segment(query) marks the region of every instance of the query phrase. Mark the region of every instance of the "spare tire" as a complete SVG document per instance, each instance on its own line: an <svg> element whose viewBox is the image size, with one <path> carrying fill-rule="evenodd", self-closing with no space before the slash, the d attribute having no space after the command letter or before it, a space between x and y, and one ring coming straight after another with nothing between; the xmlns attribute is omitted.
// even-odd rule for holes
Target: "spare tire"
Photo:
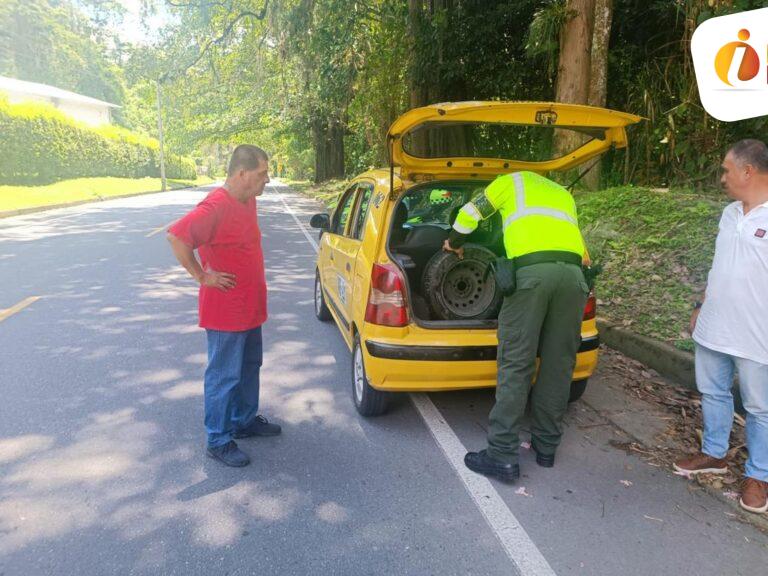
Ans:
<svg viewBox="0 0 768 576"><path fill-rule="evenodd" d="M423 294L427 299L436 318L442 320L476 320L497 318L503 297L489 268L496 256L491 250L477 244L465 244L464 249L464 257L460 260L455 253L443 251L436 252L426 265L423 276Z"/></svg>

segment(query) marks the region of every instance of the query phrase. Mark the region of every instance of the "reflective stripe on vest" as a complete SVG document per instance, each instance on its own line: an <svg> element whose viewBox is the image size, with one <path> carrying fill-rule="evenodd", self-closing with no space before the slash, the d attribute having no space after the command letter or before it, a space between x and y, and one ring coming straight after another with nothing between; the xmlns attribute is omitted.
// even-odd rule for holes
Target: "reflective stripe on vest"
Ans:
<svg viewBox="0 0 768 576"><path fill-rule="evenodd" d="M512 258L539 251L567 251L583 256L585 249L576 214L576 208L572 196L561 186L552 181L532 172L517 172L498 179L485 189L490 201L497 205L503 218L503 230L505 251L508 257Z"/></svg>
<svg viewBox="0 0 768 576"><path fill-rule="evenodd" d="M505 229L517 220L529 216L537 215L544 216L566 221L578 227L578 221L572 216L566 212L551 208L541 207L527 208L524 183L522 173L518 172L513 174L514 186L515 184L516 210L506 218L503 224L503 228Z"/></svg>

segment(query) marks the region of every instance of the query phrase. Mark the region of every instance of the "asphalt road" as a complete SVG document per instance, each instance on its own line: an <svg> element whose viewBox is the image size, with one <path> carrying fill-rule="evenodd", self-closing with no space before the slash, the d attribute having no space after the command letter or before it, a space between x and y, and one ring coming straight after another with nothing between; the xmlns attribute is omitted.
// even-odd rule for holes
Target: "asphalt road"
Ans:
<svg viewBox="0 0 768 576"><path fill-rule="evenodd" d="M254 463L245 469L227 469L203 456L202 375L205 363L205 335L196 325L196 287L174 260L161 230L202 198L205 191L181 191L109 201L0 220L0 475L0 575L310 575L544 575L765 575L768 562L768 538L754 528L741 523L719 502L679 478L612 447L609 441L626 439L581 401L570 407L566 437L554 469L539 468L528 450L522 450L522 478L515 487L496 483L466 485L450 460L452 451L482 448L492 390L400 398L386 416L368 420L358 417L350 398L350 355L335 326L314 320L312 299L315 251L296 219L305 225L317 206L283 188L270 187L258 204L268 273L270 320L265 326L265 362L262 379L262 413L284 425L283 436L241 441ZM429 422L421 416L425 408L437 410ZM544 563L525 561L538 554Z"/></svg>

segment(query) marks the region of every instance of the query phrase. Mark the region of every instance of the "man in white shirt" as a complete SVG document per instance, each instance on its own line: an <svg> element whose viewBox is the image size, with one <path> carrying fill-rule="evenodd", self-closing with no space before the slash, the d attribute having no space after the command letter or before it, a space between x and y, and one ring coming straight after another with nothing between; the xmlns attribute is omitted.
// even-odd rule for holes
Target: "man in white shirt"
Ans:
<svg viewBox="0 0 768 576"><path fill-rule="evenodd" d="M702 395L704 429L701 453L677 461L673 468L687 474L727 472L727 456L734 412L732 390L734 371L738 370L741 394L746 413L746 434L749 457L746 463L740 503L744 509L757 513L768 512L768 147L760 140L739 141L728 151L722 164L721 185L733 202L726 207L721 217L712 267L709 274L705 300L697 304L691 319L691 329L696 346L696 374L697 386Z"/></svg>

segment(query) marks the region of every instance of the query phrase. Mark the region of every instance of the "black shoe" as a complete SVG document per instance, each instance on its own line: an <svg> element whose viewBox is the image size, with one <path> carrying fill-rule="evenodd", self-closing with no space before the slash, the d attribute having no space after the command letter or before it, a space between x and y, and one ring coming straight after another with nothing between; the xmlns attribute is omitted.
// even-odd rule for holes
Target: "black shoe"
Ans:
<svg viewBox="0 0 768 576"><path fill-rule="evenodd" d="M498 460L488 455L486 449L479 452L468 452L465 457L464 461L467 468L477 473L493 477L505 482L515 482L519 477L519 464L508 464Z"/></svg>
<svg viewBox="0 0 768 576"><path fill-rule="evenodd" d="M239 449L237 445L234 441L229 441L228 443L217 447L207 447L207 455L219 461L228 466L235 467L243 467L249 464L250 460L249 456Z"/></svg>
<svg viewBox="0 0 768 576"><path fill-rule="evenodd" d="M536 462L539 466L547 468L551 468L554 466L555 458L555 454L553 453L548 455L542 454L534 447L533 448L536 454Z"/></svg>
<svg viewBox="0 0 768 576"><path fill-rule="evenodd" d="M258 415L254 419L249 425L233 433L233 437L238 439L256 436L275 436L281 434L281 426L269 422L264 416Z"/></svg>

